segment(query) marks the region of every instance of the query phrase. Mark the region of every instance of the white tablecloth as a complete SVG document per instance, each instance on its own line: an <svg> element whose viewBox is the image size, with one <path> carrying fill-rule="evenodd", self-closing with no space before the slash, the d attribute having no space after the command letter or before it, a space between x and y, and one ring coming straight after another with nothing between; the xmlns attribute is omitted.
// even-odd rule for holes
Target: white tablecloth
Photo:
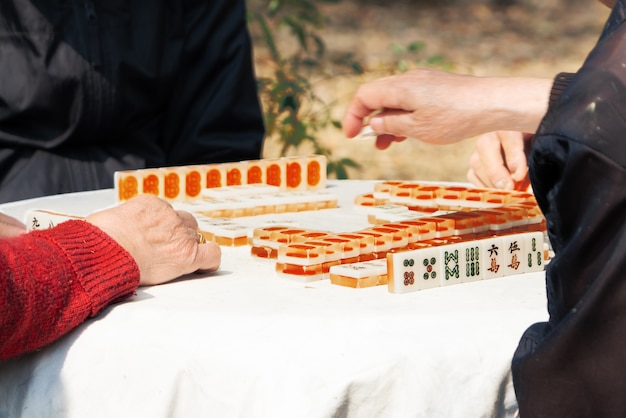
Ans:
<svg viewBox="0 0 626 418"><path fill-rule="evenodd" d="M515 417L517 410L510 374L510 360L522 333L530 324L547 319L543 272L438 288L402 295L390 294L385 286L363 289L344 288L325 281L303 284L275 275L273 261L253 258L248 247L224 248L220 272L206 276L193 276L164 285L140 289L132 299L110 307L56 343L36 353L0 363L0 417L150 417L241 417L301 418L344 417ZM365 216L352 211L352 196L372 191L374 183L359 181L332 182L328 186L340 196L340 209L286 216L322 230L329 219L351 231L367 225ZM2 205L1 210L20 219L29 208L56 210L81 216L115 203L112 189L45 198Z"/></svg>

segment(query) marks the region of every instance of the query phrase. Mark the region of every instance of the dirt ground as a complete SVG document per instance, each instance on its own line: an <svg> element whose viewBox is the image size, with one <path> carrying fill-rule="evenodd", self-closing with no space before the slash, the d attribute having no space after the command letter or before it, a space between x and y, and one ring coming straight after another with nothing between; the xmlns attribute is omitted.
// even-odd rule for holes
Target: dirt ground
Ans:
<svg viewBox="0 0 626 418"><path fill-rule="evenodd" d="M353 52L366 69L365 75L358 77L339 76L317 84L316 88L325 101L335 103L333 111L339 120L351 96L360 83L383 75L398 58L392 51L392 44L406 45L417 40L425 45L420 55L426 58L441 54L451 71L481 75L553 77L559 71L576 71L597 39L610 10L593 0L517 0L513 6L497 7L487 0L426 1L408 0L356 2L344 0L338 4L319 6L331 20L321 33L331 53ZM375 150L372 141L349 141L338 130L330 129L320 135L320 140L332 149L335 156L353 158L363 167L350 172L350 178L375 179L413 179L443 181L465 181L469 157L475 143L473 138L455 145L433 146L410 140L394 144L386 151ZM276 145L268 140L264 152L266 157L276 156ZM259 47L255 53L260 57L264 53Z"/></svg>

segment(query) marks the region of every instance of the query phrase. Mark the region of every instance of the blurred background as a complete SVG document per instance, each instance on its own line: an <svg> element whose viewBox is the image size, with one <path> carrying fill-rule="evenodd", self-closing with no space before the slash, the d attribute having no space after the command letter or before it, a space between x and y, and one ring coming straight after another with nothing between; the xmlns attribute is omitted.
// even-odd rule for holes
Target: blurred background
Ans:
<svg viewBox="0 0 626 418"><path fill-rule="evenodd" d="M249 24L255 50L255 65L268 131L264 152L266 158L288 155L325 154L329 159L329 178L464 181L475 139L471 138L456 145L434 146L412 140L396 143L384 151L375 150L373 140L353 141L344 137L340 129L340 122L346 107L359 84L372 79L426 66L457 72L479 75L554 77L558 72L577 70L598 38L610 10L594 0L276 0L248 0Z"/></svg>

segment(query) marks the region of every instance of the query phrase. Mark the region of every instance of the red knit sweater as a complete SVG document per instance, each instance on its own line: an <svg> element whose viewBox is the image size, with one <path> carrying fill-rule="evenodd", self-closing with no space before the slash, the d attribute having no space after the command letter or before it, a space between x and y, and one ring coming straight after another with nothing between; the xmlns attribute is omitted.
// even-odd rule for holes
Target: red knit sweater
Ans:
<svg viewBox="0 0 626 418"><path fill-rule="evenodd" d="M139 269L129 253L98 228L84 221L68 221L52 229L32 232L15 238L0 239L0 360L38 349L64 335L89 317L95 316L110 303L124 299L132 295L139 282Z"/></svg>

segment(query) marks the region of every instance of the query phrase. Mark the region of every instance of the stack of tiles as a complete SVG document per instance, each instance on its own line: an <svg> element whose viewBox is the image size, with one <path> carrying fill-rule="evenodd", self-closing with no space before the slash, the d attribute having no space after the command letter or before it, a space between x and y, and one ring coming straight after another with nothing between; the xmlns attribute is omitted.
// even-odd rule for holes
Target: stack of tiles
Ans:
<svg viewBox="0 0 626 418"><path fill-rule="evenodd" d="M373 193L357 196L354 201L357 212L365 213L372 227L348 233L332 234L326 231L301 229L276 226L256 229L251 243L253 256L276 259L276 270L279 275L303 281L327 279L338 285L360 288L387 284L391 293L401 293L458 283L542 270L549 256L545 247L545 221L532 194L524 192L508 192L496 190L395 181L378 183ZM334 243L342 242L342 246L330 245L331 237L336 237Z"/></svg>

